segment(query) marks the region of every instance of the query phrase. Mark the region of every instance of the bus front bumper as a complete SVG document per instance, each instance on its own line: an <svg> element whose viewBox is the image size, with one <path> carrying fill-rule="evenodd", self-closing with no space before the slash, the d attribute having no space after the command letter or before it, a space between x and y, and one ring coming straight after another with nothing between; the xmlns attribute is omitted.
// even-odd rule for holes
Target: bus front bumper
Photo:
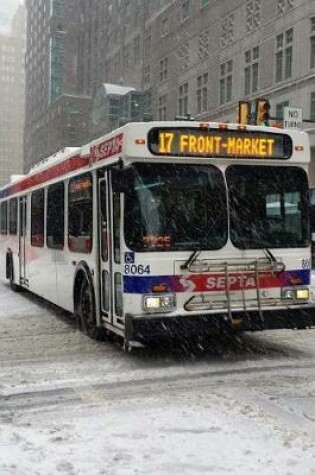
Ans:
<svg viewBox="0 0 315 475"><path fill-rule="evenodd" d="M196 336L201 337L217 333L243 331L258 331L272 329L305 329L315 327L315 304L306 304L297 308L293 306L285 309L273 309L263 310L262 315L257 311L246 312L240 311L232 312L232 319L226 314L189 315L164 316L166 315L157 316L153 315L143 316L126 315L125 320L126 340L138 341L144 343L157 338L176 339L190 338Z"/></svg>

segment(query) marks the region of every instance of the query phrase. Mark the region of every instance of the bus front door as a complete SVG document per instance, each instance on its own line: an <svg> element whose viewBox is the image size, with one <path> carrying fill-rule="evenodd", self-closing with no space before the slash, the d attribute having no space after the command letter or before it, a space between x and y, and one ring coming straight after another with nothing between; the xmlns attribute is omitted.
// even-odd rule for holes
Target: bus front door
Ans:
<svg viewBox="0 0 315 475"><path fill-rule="evenodd" d="M27 285L26 270L26 230L27 208L27 201L26 196L19 198L19 265L20 285Z"/></svg>
<svg viewBox="0 0 315 475"><path fill-rule="evenodd" d="M122 302L122 290L121 259L121 234L120 230L121 224L121 195L119 191L114 191L111 182L111 173L106 174L106 171L99 179L98 183L99 207L99 224L100 274L100 297L101 317L103 321L111 325L123 334L124 328Z"/></svg>
<svg viewBox="0 0 315 475"><path fill-rule="evenodd" d="M113 314L113 308L111 298L112 291L111 266L111 250L110 241L111 231L108 195L108 184L106 175L102 174L98 181L99 219L98 217L99 227L99 246L100 266L100 270L99 274L100 278L100 312L102 320L107 323L112 324L113 320L112 316Z"/></svg>

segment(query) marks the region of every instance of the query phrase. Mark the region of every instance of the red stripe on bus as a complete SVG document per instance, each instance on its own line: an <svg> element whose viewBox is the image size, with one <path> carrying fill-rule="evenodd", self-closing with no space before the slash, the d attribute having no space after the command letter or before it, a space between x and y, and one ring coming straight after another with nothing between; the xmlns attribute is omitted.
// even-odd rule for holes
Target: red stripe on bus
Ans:
<svg viewBox="0 0 315 475"><path fill-rule="evenodd" d="M33 175L26 177L21 181L10 186L8 194L10 195L44 183L55 178L60 177L75 170L82 168L88 165L88 158L84 158L78 155L76 156L70 157L63 162L59 163L48 168Z"/></svg>

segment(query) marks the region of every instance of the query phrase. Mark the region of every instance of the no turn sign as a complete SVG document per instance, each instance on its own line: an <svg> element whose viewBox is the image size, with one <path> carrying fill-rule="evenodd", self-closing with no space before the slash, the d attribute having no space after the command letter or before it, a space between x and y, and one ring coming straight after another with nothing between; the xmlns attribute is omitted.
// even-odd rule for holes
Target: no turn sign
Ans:
<svg viewBox="0 0 315 475"><path fill-rule="evenodd" d="M283 110L283 128L290 129L302 130L303 128L303 115L302 108L290 107L284 107Z"/></svg>

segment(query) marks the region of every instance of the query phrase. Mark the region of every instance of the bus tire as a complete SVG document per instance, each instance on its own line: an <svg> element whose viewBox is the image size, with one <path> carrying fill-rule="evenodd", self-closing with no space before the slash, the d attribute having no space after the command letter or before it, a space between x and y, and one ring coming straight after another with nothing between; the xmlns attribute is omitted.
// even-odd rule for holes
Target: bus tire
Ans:
<svg viewBox="0 0 315 475"><path fill-rule="evenodd" d="M86 278L83 278L81 285L80 292L78 310L78 318L79 324L84 334L95 340L104 340L106 337L106 333L105 329L97 327L96 321L95 300L94 290L92 285L88 281Z"/></svg>

